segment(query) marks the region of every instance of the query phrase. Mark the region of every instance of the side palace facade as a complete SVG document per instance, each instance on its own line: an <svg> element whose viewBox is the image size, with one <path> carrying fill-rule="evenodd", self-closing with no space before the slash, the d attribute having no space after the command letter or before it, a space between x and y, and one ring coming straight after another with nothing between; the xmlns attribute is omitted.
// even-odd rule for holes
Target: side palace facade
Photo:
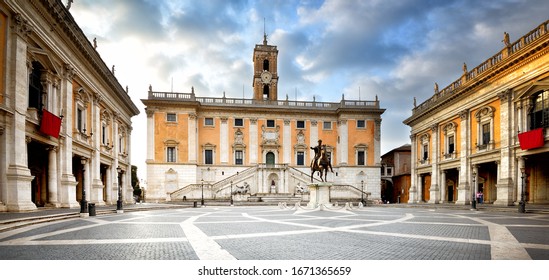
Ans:
<svg viewBox="0 0 549 280"><path fill-rule="evenodd" d="M504 32L503 49L470 71L464 63L462 77L441 90L435 85L434 96L413 108L412 115L403 122L411 127L412 175L409 202L445 203L468 204L474 201L510 206L521 203L549 204L549 167L547 163L549 148L547 131L549 124L549 21L546 21L515 41L511 41L508 34Z"/></svg>
<svg viewBox="0 0 549 280"><path fill-rule="evenodd" d="M42 0L24 1L4 0L0 5L0 211L28 211L44 206L78 208L82 200L102 205L116 203L120 195L126 201L132 201L131 172L131 117L140 112L114 76L114 72L106 66L97 51L78 26L66 6L59 0Z"/></svg>

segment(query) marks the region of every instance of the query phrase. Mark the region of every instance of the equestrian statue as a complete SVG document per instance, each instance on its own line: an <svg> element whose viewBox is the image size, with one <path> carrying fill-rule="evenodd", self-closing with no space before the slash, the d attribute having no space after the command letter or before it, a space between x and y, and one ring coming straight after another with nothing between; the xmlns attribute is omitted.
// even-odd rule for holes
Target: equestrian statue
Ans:
<svg viewBox="0 0 549 280"><path fill-rule="evenodd" d="M326 145L322 145L322 140L319 139L317 146L310 148L315 151L315 156L311 163L311 184L313 181L313 175L318 170L320 179L323 183L327 181L327 175L328 167L333 174L333 170L330 162L326 154Z"/></svg>

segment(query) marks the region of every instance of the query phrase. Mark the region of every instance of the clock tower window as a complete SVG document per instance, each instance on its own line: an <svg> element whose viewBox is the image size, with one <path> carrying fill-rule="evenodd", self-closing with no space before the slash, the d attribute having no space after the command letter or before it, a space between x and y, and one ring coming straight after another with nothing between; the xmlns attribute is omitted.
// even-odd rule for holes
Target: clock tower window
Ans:
<svg viewBox="0 0 549 280"><path fill-rule="evenodd" d="M268 71L269 71L269 60L267 59L266 58L263 62L263 70Z"/></svg>
<svg viewBox="0 0 549 280"><path fill-rule="evenodd" d="M263 90L263 99L265 100L269 100L269 91L270 93L269 85L264 85Z"/></svg>

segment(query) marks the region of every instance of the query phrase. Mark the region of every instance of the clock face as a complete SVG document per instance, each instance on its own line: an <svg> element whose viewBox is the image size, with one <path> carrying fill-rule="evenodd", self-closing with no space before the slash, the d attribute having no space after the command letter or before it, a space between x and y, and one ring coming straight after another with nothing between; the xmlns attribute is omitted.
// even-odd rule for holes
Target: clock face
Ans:
<svg viewBox="0 0 549 280"><path fill-rule="evenodd" d="M270 72L266 71L264 71L261 75L261 81L264 83L268 83L270 82L272 78L272 74Z"/></svg>

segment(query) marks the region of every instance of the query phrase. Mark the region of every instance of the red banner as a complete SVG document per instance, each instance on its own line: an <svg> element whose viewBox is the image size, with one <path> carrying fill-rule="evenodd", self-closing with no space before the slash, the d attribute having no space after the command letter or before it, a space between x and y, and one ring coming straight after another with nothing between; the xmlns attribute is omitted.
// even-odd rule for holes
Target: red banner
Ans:
<svg viewBox="0 0 549 280"><path fill-rule="evenodd" d="M532 149L544 146L545 143L543 134L544 128L540 128L518 134L519 141L521 149L524 150Z"/></svg>
<svg viewBox="0 0 549 280"><path fill-rule="evenodd" d="M59 138L59 136L61 125L61 118L55 115L44 109L43 108L42 121L41 119L40 131L43 133L54 137Z"/></svg>

